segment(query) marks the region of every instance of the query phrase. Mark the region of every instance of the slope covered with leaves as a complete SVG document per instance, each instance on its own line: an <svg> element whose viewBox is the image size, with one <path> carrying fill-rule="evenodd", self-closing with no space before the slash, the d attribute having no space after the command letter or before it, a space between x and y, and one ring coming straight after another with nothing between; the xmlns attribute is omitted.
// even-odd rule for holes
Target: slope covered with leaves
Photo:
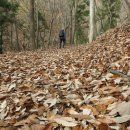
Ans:
<svg viewBox="0 0 130 130"><path fill-rule="evenodd" d="M126 24L121 27L109 31L101 36L93 43L87 46L72 47L61 50L57 49L45 51L31 52L24 52L16 54L8 53L0 56L0 130L72 130L122 130L130 130L130 66L130 24Z"/></svg>

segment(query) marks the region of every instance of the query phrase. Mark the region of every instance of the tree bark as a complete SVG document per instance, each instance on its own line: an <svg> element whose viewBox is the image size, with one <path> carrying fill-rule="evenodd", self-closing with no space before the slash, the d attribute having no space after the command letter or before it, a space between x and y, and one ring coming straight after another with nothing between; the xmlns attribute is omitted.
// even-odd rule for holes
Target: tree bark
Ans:
<svg viewBox="0 0 130 130"><path fill-rule="evenodd" d="M98 16L99 20L98 22L97 20L96 27L96 35L99 35L104 32L104 28L103 21L102 17L100 15ZM96 7L95 12L99 9L100 9L104 8L102 7L102 3L101 0L95 0L95 9Z"/></svg>
<svg viewBox="0 0 130 130"><path fill-rule="evenodd" d="M3 42L3 29L1 24L0 27L0 54L4 53L3 52L3 46L2 48Z"/></svg>
<svg viewBox="0 0 130 130"><path fill-rule="evenodd" d="M130 4L128 0L124 0L128 8L129 12L129 19L130 17Z"/></svg>
<svg viewBox="0 0 130 130"><path fill-rule="evenodd" d="M39 45L39 14L38 5L38 1L36 0L37 5L36 3L37 7L36 8L37 19L37 23L36 36L36 44L38 49Z"/></svg>
<svg viewBox="0 0 130 130"><path fill-rule="evenodd" d="M54 19L52 15L51 23L50 23L50 30L49 30L49 42L48 42L48 48L52 44L51 36L52 36L53 22L54 22ZM53 15L53 14L52 14Z"/></svg>
<svg viewBox="0 0 130 130"><path fill-rule="evenodd" d="M77 44L77 39L75 39L76 27L76 22L77 24L76 18L77 8L78 2L79 1L75 0L74 7L74 21L73 34L73 43L76 44Z"/></svg>
<svg viewBox="0 0 130 130"><path fill-rule="evenodd" d="M13 24L9 25L11 26L10 37L10 49L13 50L14 50L13 41Z"/></svg>
<svg viewBox="0 0 130 130"><path fill-rule="evenodd" d="M48 41L49 39L48 45L48 49L51 44L52 46L52 42L51 38L52 40L52 35L53 25L55 18L54 19L55 15L54 17L55 5L55 0L53 2L53 6L51 8L51 2L50 4L51 16L50 27L49 34L49 38Z"/></svg>
<svg viewBox="0 0 130 130"><path fill-rule="evenodd" d="M130 12L130 4L128 0L124 0L126 3L129 9Z"/></svg>
<svg viewBox="0 0 130 130"><path fill-rule="evenodd" d="M43 38L41 32L40 33L41 43L42 41L41 49L45 48L43 49L47 48L45 46L44 40L45 42L45 34L46 30L44 28L44 31Z"/></svg>
<svg viewBox="0 0 130 130"><path fill-rule="evenodd" d="M31 27L30 31L31 45L31 49L34 50L36 49L35 36L35 16L34 18L35 11L34 7L35 3L34 0L30 0L30 23Z"/></svg>
<svg viewBox="0 0 130 130"><path fill-rule="evenodd" d="M16 22L16 19L15 22L15 27L16 39L16 50L19 51L20 51L20 46L19 41L18 30Z"/></svg>
<svg viewBox="0 0 130 130"><path fill-rule="evenodd" d="M95 1L94 0L90 0L90 16L89 20L90 18L89 25L90 29L88 30L90 31L89 34L89 42L91 43L93 41L95 34L94 30L95 18L94 20L95 12Z"/></svg>
<svg viewBox="0 0 130 130"><path fill-rule="evenodd" d="M70 12L70 43L72 46L73 42L73 12L71 7Z"/></svg>

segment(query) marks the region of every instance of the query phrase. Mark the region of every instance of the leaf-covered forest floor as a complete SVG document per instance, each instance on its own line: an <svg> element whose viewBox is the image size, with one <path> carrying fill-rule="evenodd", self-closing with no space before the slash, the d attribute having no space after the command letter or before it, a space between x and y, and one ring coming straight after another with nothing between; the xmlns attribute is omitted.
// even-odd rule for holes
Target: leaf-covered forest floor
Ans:
<svg viewBox="0 0 130 130"><path fill-rule="evenodd" d="M109 31L99 37L92 43L87 46L72 47L64 49L56 49L44 51L13 53L7 53L0 56L0 130L72 130L130 130L130 24L129 23Z"/></svg>

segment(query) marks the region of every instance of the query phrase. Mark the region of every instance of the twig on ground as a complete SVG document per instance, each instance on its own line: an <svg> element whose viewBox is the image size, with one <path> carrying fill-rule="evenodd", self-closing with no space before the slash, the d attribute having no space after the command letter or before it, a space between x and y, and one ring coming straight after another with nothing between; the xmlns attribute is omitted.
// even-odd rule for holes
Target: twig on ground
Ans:
<svg viewBox="0 0 130 130"><path fill-rule="evenodd" d="M124 78L129 80L130 82L130 76L127 75L121 72L116 70L111 70L110 68L109 72L113 74L118 75Z"/></svg>

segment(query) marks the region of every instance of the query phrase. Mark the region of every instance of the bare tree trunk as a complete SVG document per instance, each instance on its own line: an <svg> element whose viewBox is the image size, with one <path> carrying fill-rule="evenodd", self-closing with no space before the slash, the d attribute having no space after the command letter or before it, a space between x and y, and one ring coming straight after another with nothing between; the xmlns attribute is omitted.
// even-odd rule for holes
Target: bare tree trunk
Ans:
<svg viewBox="0 0 130 130"><path fill-rule="evenodd" d="M4 53L3 52L3 28L1 24L0 26L0 54Z"/></svg>
<svg viewBox="0 0 130 130"><path fill-rule="evenodd" d="M104 32L103 20L102 19L100 15L99 16L99 21L97 21L96 26L96 35L100 35L103 31ZM95 0L95 9L96 7L95 13L96 11L97 10L99 9L102 9L102 4L101 0Z"/></svg>
<svg viewBox="0 0 130 130"><path fill-rule="evenodd" d="M34 50L36 49L35 36L35 19L34 15L35 13L34 4L35 4L34 0L30 0L30 21L31 29L30 33L31 43L31 49Z"/></svg>
<svg viewBox="0 0 130 130"><path fill-rule="evenodd" d="M22 43L24 44L22 44L23 50L24 52L26 49L26 44L27 46L26 41L26 36L24 32L23 35L24 38Z"/></svg>
<svg viewBox="0 0 130 130"><path fill-rule="evenodd" d="M89 42L91 43L93 41L95 33L94 35L94 28L95 20L94 22L95 10L95 1L94 0L90 0L90 21L89 24L90 28L89 32L90 30L89 35Z"/></svg>
<svg viewBox="0 0 130 130"><path fill-rule="evenodd" d="M20 46L19 41L18 30L16 22L16 19L15 22L15 27L16 39L16 50L19 51L20 51Z"/></svg>
<svg viewBox="0 0 130 130"><path fill-rule="evenodd" d="M126 3L129 9L130 12L130 4L128 0L124 0Z"/></svg>
<svg viewBox="0 0 130 130"><path fill-rule="evenodd" d="M124 0L128 8L129 12L128 16L129 14L129 19L130 17L130 2L128 0Z"/></svg>
<svg viewBox="0 0 130 130"><path fill-rule="evenodd" d="M51 39L52 35L53 24L54 20L54 16L55 4L55 0L54 0L53 5L53 7L51 7L51 2L50 4L51 16L52 16L50 24L49 37L48 47L52 44L51 41L52 43Z"/></svg>
<svg viewBox="0 0 130 130"><path fill-rule="evenodd" d="M50 23L50 31L49 31L49 43L48 43L48 48L51 44L52 41L51 41L51 34L52 34L53 22L54 20L52 15L51 23ZM53 15L53 14L52 14Z"/></svg>
<svg viewBox="0 0 130 130"><path fill-rule="evenodd" d="M36 0L36 3L37 7L35 8L37 8L36 12L37 16L37 23L36 36L36 44L38 49L39 39L39 16L38 5L38 1Z"/></svg>
<svg viewBox="0 0 130 130"><path fill-rule="evenodd" d="M75 34L75 30L76 18L75 14L76 12L76 8L77 0L71 0L70 7L70 41L71 45L74 44Z"/></svg>
<svg viewBox="0 0 130 130"><path fill-rule="evenodd" d="M14 49L13 42L13 24L9 25L11 26L10 35L10 49L13 50Z"/></svg>
<svg viewBox="0 0 130 130"><path fill-rule="evenodd" d="M45 48L44 39L45 41L45 28L44 30L44 34L42 38L42 34L40 32L40 36L42 44L41 48L43 48L41 49Z"/></svg>
<svg viewBox="0 0 130 130"><path fill-rule="evenodd" d="M70 43L72 46L73 42L73 12L71 7L70 14Z"/></svg>
<svg viewBox="0 0 130 130"><path fill-rule="evenodd" d="M76 27L76 16L77 10L78 0L75 0L74 7L74 23L73 27L74 25L73 30L73 43L77 44L75 43L77 43L77 39L75 39Z"/></svg>

